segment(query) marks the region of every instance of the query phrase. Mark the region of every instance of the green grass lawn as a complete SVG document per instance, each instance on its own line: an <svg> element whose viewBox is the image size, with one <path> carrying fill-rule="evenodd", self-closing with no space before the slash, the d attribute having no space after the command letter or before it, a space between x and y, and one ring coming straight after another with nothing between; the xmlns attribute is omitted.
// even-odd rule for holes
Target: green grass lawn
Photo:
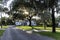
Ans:
<svg viewBox="0 0 60 40"><path fill-rule="evenodd" d="M60 40L60 28L58 27L56 27L56 33L52 33L52 27L46 27L46 30L48 31L44 32L39 32L37 33L45 36L51 37L57 40ZM37 29L44 30L44 27L34 27Z"/></svg>
<svg viewBox="0 0 60 40"><path fill-rule="evenodd" d="M45 31L46 30L50 32L52 31L52 27L46 27ZM44 27L40 27L36 26L36 27L33 28L35 29L44 30ZM56 31L59 32L60 32L60 28L58 27L56 27Z"/></svg>
<svg viewBox="0 0 60 40"><path fill-rule="evenodd" d="M39 32L37 33L42 35L51 37L57 40L60 40L60 28L56 28L57 33L56 31L56 33L52 33L52 27L46 27L46 30L48 31L44 32ZM25 30L30 30L33 29L29 26L17 26L17 28ZM44 30L44 27L41 27L35 26L34 29L43 30Z"/></svg>
<svg viewBox="0 0 60 40"><path fill-rule="evenodd" d="M31 30L33 28L29 26L17 26L16 28L22 29L25 30ZM34 29L43 30L44 30L44 27L33 26ZM52 31L52 27L46 27L45 31L46 30L50 32ZM58 27L56 27L56 31L59 32L60 32L60 28Z"/></svg>
<svg viewBox="0 0 60 40"><path fill-rule="evenodd" d="M2 36L4 31L6 30L0 30L0 36Z"/></svg>
<svg viewBox="0 0 60 40"><path fill-rule="evenodd" d="M2 26L3 30L4 29L8 28L8 26ZM1 29L1 25L0 27Z"/></svg>
<svg viewBox="0 0 60 40"><path fill-rule="evenodd" d="M1 30L0 31L0 36L2 36L5 30ZM7 29L9 27L7 26L2 26L2 29ZM0 28L1 29L1 25Z"/></svg>
<svg viewBox="0 0 60 40"><path fill-rule="evenodd" d="M53 33L51 32L37 32L41 35L47 36L53 38L57 40L60 40L60 32Z"/></svg>
<svg viewBox="0 0 60 40"><path fill-rule="evenodd" d="M15 27L23 30L29 30L33 29L29 26L19 26Z"/></svg>

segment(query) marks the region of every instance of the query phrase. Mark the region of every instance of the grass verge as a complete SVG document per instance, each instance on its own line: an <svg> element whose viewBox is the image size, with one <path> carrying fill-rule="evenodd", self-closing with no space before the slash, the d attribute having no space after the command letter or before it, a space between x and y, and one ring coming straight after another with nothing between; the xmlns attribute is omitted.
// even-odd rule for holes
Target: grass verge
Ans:
<svg viewBox="0 0 60 40"><path fill-rule="evenodd" d="M3 29L7 29L9 27L7 26L2 26ZM1 29L1 25L0 27Z"/></svg>
<svg viewBox="0 0 60 40"><path fill-rule="evenodd" d="M57 40L60 40L60 32L53 33L51 32L39 32L38 34L45 36L47 36L53 38Z"/></svg>
<svg viewBox="0 0 60 40"><path fill-rule="evenodd" d="M16 28L24 30L30 30L33 29L29 26L17 26Z"/></svg>
<svg viewBox="0 0 60 40"><path fill-rule="evenodd" d="M0 30L0 36L2 36L4 31L6 30Z"/></svg>

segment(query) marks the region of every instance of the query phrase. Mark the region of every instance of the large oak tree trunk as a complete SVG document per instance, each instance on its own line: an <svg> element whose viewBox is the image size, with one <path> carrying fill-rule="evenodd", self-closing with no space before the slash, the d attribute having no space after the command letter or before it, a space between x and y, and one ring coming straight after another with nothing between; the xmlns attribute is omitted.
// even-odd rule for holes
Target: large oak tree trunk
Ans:
<svg viewBox="0 0 60 40"><path fill-rule="evenodd" d="M31 26L31 17L29 15L29 26Z"/></svg>
<svg viewBox="0 0 60 40"><path fill-rule="evenodd" d="M32 27L33 30L33 26L31 25L32 23L31 22L32 16L29 16L29 26Z"/></svg>
<svg viewBox="0 0 60 40"><path fill-rule="evenodd" d="M56 32L55 25L55 18L54 13L55 15L54 8L52 8L52 32L55 33Z"/></svg>

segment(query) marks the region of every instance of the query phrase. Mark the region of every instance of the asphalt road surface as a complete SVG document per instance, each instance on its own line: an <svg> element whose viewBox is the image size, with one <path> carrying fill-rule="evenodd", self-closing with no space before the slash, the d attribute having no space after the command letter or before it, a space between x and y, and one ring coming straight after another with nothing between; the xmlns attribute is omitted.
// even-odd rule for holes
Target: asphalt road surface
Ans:
<svg viewBox="0 0 60 40"><path fill-rule="evenodd" d="M1 36L1 40L55 40L52 38L48 37L37 34L34 33L30 34L25 32L27 31L23 31L15 28L15 27L11 27L7 29L6 29L5 33L4 31L2 38Z"/></svg>

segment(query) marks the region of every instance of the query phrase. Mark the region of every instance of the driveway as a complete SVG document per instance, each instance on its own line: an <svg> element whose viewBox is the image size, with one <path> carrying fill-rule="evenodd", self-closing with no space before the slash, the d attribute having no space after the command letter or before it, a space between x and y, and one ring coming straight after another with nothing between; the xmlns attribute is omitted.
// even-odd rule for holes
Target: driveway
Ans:
<svg viewBox="0 0 60 40"><path fill-rule="evenodd" d="M55 39L51 38L37 34L34 33L30 34L25 32L27 31L23 31L15 28L15 27L11 27L7 29L6 30L1 38L1 40L53 40Z"/></svg>

